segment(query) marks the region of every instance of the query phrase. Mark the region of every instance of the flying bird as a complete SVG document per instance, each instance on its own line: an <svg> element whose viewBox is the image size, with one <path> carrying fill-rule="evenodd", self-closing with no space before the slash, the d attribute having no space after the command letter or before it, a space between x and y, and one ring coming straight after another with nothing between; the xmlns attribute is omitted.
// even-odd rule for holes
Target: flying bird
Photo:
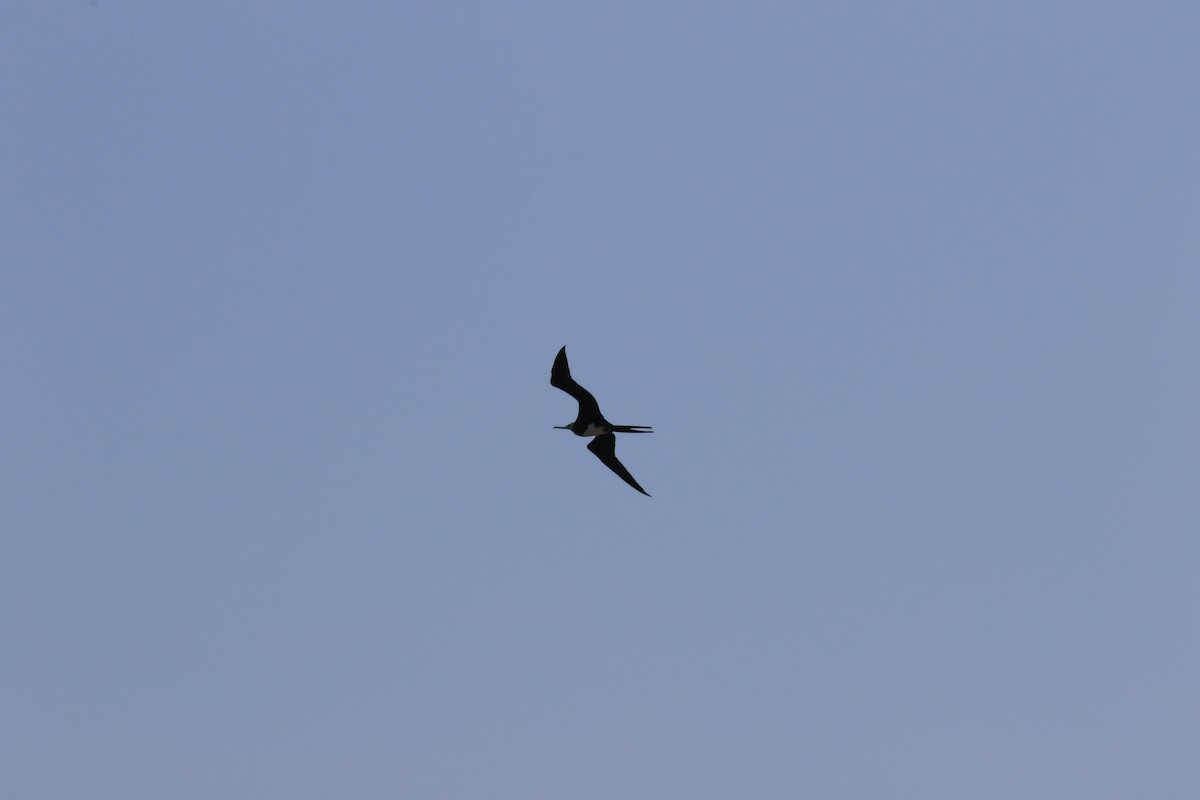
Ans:
<svg viewBox="0 0 1200 800"><path fill-rule="evenodd" d="M604 418L593 395L577 383L570 375L565 346L557 353L551 372L551 385L564 391L578 401L578 414L575 422L562 426L553 426L557 429L565 429L583 437L594 437L587 447L604 464L632 487L646 496L650 496L637 482L615 455L616 433L652 433L650 426L613 425Z"/></svg>

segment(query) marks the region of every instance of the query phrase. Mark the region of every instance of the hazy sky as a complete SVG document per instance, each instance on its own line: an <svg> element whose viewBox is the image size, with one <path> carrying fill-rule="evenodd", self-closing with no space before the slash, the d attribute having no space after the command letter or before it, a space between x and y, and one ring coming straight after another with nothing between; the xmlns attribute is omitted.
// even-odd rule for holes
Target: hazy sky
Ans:
<svg viewBox="0 0 1200 800"><path fill-rule="evenodd" d="M0 737L0 796L25 799L298 798L911 798L915 800L1191 799L1200 795L1200 5L1191 2L833 3L157 3L7 2L0 11ZM574 418L575 403L547 383L560 346L613 422L654 425L654 436L622 437L617 453L653 498L636 494L558 426Z"/></svg>

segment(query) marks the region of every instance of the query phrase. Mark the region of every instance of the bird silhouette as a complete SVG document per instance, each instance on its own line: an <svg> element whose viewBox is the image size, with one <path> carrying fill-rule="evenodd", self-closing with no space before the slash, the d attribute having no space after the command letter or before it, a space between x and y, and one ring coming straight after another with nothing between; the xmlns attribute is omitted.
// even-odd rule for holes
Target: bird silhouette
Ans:
<svg viewBox="0 0 1200 800"><path fill-rule="evenodd" d="M646 496L651 496L637 482L615 455L616 433L653 433L651 426L614 425L604 418L593 395L575 381L571 376L565 346L558 353L552 366L550 383L573 397L578 403L578 413L575 421L564 426L555 426L555 429L565 429L583 437L594 437L587 447L606 466L632 487Z"/></svg>

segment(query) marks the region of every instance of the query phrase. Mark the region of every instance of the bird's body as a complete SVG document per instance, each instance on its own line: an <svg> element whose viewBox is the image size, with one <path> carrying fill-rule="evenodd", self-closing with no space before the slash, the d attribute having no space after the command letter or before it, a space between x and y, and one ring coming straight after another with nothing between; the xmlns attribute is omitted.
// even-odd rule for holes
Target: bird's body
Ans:
<svg viewBox="0 0 1200 800"><path fill-rule="evenodd" d="M579 436L586 437L603 435L611 432L611 427L603 424L598 425L592 422L582 423L576 422L564 427Z"/></svg>
<svg viewBox="0 0 1200 800"><path fill-rule="evenodd" d="M604 418L594 397L571 377L564 346L556 356L551 373L551 385L569 394L578 401L579 408L577 417L574 422L556 428L569 430L577 436L594 437L587 448L607 466L627 483L638 491L649 496L615 456L615 433L652 433L650 426L613 425Z"/></svg>

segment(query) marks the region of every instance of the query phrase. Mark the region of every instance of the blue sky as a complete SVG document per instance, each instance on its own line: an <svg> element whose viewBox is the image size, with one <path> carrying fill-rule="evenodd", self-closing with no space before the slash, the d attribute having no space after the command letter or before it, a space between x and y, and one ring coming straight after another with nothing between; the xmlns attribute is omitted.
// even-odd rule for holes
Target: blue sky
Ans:
<svg viewBox="0 0 1200 800"><path fill-rule="evenodd" d="M1199 794L1200 424L1198 7L1191 3L747 4L164 4L10 3L0 14L2 198L0 544L0 794L24 798L573 797L1191 798ZM613 422L654 425L654 436L622 437L617 453L653 498L634 493L558 426L574 418L575 403L547 383L560 346Z"/></svg>

